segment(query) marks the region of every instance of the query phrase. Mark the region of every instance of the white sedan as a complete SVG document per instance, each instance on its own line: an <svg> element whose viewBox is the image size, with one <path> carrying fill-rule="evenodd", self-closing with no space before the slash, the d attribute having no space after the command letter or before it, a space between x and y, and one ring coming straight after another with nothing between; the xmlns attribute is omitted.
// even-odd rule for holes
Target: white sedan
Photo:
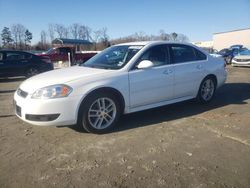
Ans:
<svg viewBox="0 0 250 188"><path fill-rule="evenodd" d="M210 102L216 91L225 81L227 77L224 61L219 58L215 58L197 47L190 44L163 42L135 42L116 45L106 49L81 65L63 69L51 71L35 76L23 82L15 93L14 98L16 115L24 121L36 125L52 125L57 126L77 124L88 132L97 133L103 133L108 131L116 125L120 115L139 111L195 98L204 103Z"/></svg>
<svg viewBox="0 0 250 188"><path fill-rule="evenodd" d="M250 67L250 50L246 50L241 52L232 59L232 66L245 66Z"/></svg>

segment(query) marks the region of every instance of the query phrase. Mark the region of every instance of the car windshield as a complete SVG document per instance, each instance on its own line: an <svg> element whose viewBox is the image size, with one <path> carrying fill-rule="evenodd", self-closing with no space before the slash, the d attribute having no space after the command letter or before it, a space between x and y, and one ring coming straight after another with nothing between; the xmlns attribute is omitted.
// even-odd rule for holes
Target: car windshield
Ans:
<svg viewBox="0 0 250 188"><path fill-rule="evenodd" d="M110 69L119 69L126 65L132 58L135 54L143 48L143 46L139 45L122 45L120 46L113 46L106 49L92 58L87 61L83 64L79 65L81 66L97 68Z"/></svg>
<svg viewBox="0 0 250 188"><path fill-rule="evenodd" d="M241 52L240 51L239 55L250 55L250 50L246 50Z"/></svg>

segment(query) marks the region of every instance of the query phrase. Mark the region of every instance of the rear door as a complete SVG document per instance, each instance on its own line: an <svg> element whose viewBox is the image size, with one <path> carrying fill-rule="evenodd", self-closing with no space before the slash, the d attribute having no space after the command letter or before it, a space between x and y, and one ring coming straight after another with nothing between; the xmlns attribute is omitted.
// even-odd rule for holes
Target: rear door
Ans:
<svg viewBox="0 0 250 188"><path fill-rule="evenodd" d="M195 96L197 93L201 82L205 75L205 71L204 66L207 60L207 56L193 47L188 45L178 44L171 44L170 47L170 51L172 60L174 64L174 70L175 74L174 81L174 97L177 98Z"/></svg>
<svg viewBox="0 0 250 188"><path fill-rule="evenodd" d="M6 75L7 75L7 73L6 64L4 58L5 60L5 52L0 52L0 76L2 76L2 77Z"/></svg>
<svg viewBox="0 0 250 188"><path fill-rule="evenodd" d="M31 54L27 54L22 52L8 51L10 52L6 52L5 61L5 68L8 75L13 76L17 76L24 75L26 70L27 70L30 65L30 60L32 56Z"/></svg>

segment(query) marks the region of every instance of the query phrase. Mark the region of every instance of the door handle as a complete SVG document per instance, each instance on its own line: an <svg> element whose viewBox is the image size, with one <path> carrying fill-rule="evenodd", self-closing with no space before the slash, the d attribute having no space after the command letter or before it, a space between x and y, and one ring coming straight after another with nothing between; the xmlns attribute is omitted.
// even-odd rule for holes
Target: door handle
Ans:
<svg viewBox="0 0 250 188"><path fill-rule="evenodd" d="M168 69L164 71L163 74L169 75L169 74L173 73L173 70L172 69Z"/></svg>
<svg viewBox="0 0 250 188"><path fill-rule="evenodd" d="M198 69L202 69L202 65L197 65L196 68Z"/></svg>

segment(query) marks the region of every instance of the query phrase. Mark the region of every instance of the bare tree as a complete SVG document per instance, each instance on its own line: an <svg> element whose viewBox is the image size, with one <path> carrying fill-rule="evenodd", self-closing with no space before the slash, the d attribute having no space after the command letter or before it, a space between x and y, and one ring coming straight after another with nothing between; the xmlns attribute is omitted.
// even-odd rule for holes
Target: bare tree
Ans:
<svg viewBox="0 0 250 188"><path fill-rule="evenodd" d="M61 24L55 24L55 31L57 34L59 38L63 38L65 31L65 26Z"/></svg>
<svg viewBox="0 0 250 188"><path fill-rule="evenodd" d="M40 34L41 38L41 41L40 41L42 45L43 48L47 43L47 35L45 31L43 29Z"/></svg>
<svg viewBox="0 0 250 188"><path fill-rule="evenodd" d="M182 42L188 42L189 40L187 36L183 34L178 34L177 41Z"/></svg>
<svg viewBox="0 0 250 188"><path fill-rule="evenodd" d="M69 28L63 27L63 38L69 38L70 37Z"/></svg>
<svg viewBox="0 0 250 188"><path fill-rule="evenodd" d="M159 32L160 34L160 40L169 41L170 39L169 33L168 35L162 28Z"/></svg>
<svg viewBox="0 0 250 188"><path fill-rule="evenodd" d="M100 32L100 38L102 43L104 47L105 48L109 46L110 46L109 37L107 33L107 28L105 27L101 29Z"/></svg>
<svg viewBox="0 0 250 188"><path fill-rule="evenodd" d="M74 39L78 39L78 36L80 35L78 35L80 27L81 26L77 23L75 23L71 25L70 28L71 35L72 35Z"/></svg>
<svg viewBox="0 0 250 188"><path fill-rule="evenodd" d="M24 43L24 38L26 29L23 25L19 24L14 24L13 26L12 24L11 31L11 32L14 38L14 42L16 49L19 45L19 49L21 49Z"/></svg>
<svg viewBox="0 0 250 188"><path fill-rule="evenodd" d="M78 32L78 38L81 39L85 39L86 37L86 29L84 25L80 25Z"/></svg>
<svg viewBox="0 0 250 188"><path fill-rule="evenodd" d="M49 24L48 29L48 31L50 38L51 43L55 38L55 24Z"/></svg>
<svg viewBox="0 0 250 188"><path fill-rule="evenodd" d="M94 41L95 46L95 50L97 50L97 44L99 41L101 37L101 30L97 30L93 32L93 36L92 40Z"/></svg>
<svg viewBox="0 0 250 188"><path fill-rule="evenodd" d="M88 40L92 40L91 33L92 35L92 29L90 27L86 26L85 27L85 32L86 38L84 39Z"/></svg>

